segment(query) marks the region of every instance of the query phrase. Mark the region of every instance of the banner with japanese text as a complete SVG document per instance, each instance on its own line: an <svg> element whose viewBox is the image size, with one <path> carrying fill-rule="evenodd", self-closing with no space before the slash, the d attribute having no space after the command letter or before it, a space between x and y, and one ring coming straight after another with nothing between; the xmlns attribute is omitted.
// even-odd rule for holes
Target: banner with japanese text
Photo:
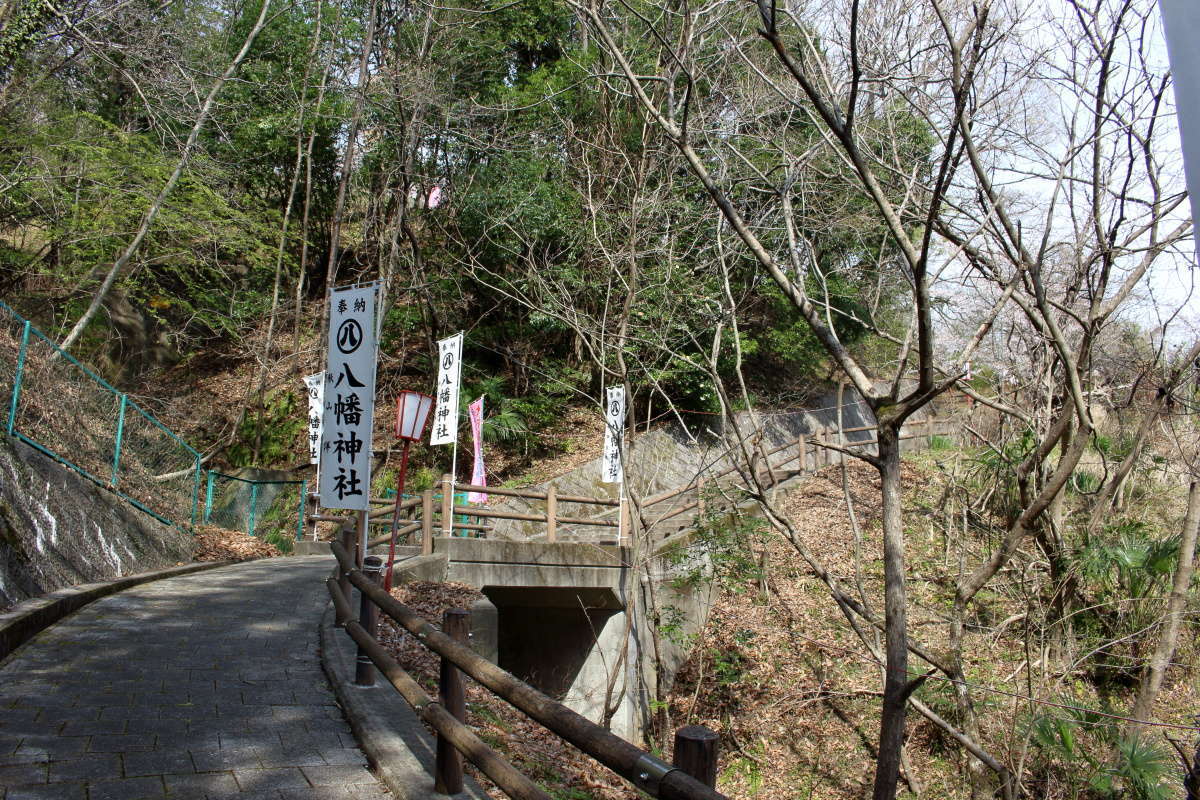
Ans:
<svg viewBox="0 0 1200 800"><path fill-rule="evenodd" d="M375 283L343 289L335 289L331 294L329 335L327 345L327 364L323 401L324 405L319 482L321 503L326 508L366 511L369 507L376 356L375 325Z"/></svg>
<svg viewBox="0 0 1200 800"><path fill-rule="evenodd" d="M473 441L473 465L471 483L478 486L486 486L486 473L484 464L482 426L484 397L482 396L468 405L468 409ZM473 491L468 493L468 502L475 503L487 503L488 497L486 493Z"/></svg>
<svg viewBox="0 0 1200 800"><path fill-rule="evenodd" d="M459 402L463 333L461 332L438 342L439 362L435 397L437 405L434 415L430 442L431 446L456 443L458 430Z"/></svg>
<svg viewBox="0 0 1200 800"><path fill-rule="evenodd" d="M605 416L605 433L602 466L602 483L623 483L623 469L621 447L625 418L625 391L623 387L609 387L606 393Z"/></svg>
<svg viewBox="0 0 1200 800"><path fill-rule="evenodd" d="M304 378L308 400L308 416L307 435L310 457L310 464L318 464L321 442L324 383L325 373L321 372Z"/></svg>

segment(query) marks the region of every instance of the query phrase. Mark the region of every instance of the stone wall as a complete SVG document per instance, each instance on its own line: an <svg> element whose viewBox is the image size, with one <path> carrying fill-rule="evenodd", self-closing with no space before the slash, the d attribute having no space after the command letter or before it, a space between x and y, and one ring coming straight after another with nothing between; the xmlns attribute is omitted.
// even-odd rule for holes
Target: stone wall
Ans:
<svg viewBox="0 0 1200 800"><path fill-rule="evenodd" d="M82 476L16 440L0 434L0 608L70 585L104 580L191 561L193 542L190 534L160 522Z"/></svg>

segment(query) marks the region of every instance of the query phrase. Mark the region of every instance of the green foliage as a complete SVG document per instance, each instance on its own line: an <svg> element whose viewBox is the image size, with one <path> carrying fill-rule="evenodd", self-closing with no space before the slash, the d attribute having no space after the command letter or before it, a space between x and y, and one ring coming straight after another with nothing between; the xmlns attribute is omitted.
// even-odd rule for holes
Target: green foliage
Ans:
<svg viewBox="0 0 1200 800"><path fill-rule="evenodd" d="M957 447L951 438L939 435L935 435L929 439L928 451L937 452L944 452L953 450Z"/></svg>
<svg viewBox="0 0 1200 800"><path fill-rule="evenodd" d="M676 587L682 589L692 587L710 578L716 581L726 591L741 593L754 589L762 579L762 572L758 554L766 545L769 535L769 530L764 520L759 517L738 513L728 514L714 511L697 520L694 543L706 554L711 565L711 574L703 564L692 562L692 568L675 580ZM681 548L672 554L677 562L688 557L686 548ZM718 508L717 503L709 503L708 508Z"/></svg>
<svg viewBox="0 0 1200 800"><path fill-rule="evenodd" d="M297 437L307 428L306 414L301 413L301 398L291 390L271 393L264 399L263 408L248 410L239 426L237 437L227 450L227 457L234 467L259 466L288 462L295 459ZM257 462L254 458L256 442L258 454Z"/></svg>
<svg viewBox="0 0 1200 800"><path fill-rule="evenodd" d="M1067 483L1068 490L1083 495L1094 494L1101 488L1102 482L1101 477L1090 471L1083 469L1079 469L1073 472Z"/></svg>
<svg viewBox="0 0 1200 800"><path fill-rule="evenodd" d="M1051 762L1061 763L1068 773L1067 781L1089 788L1093 796L1107 800L1130 798L1137 800L1165 800L1175 796L1171 786L1175 762L1168 752L1142 736L1124 733L1110 717L1084 709L1065 709L1034 718L1031 724L1031 742L1037 747L1045 770Z"/></svg>
<svg viewBox="0 0 1200 800"><path fill-rule="evenodd" d="M11 177L13 186L0 197L0 222L38 230L47 258L42 268L59 283L90 288L124 248L152 200L173 169L176 158L149 137L124 131L93 114L64 112L31 129L0 127L0 137L23 146L0 150L0 170ZM200 157L179 181L142 246L137 261L118 285L138 306L177 336L230 334L261 314L266 306L273 265L270 244L275 223L271 215L224 190L214 164ZM77 316L90 297L76 294L70 302L67 316Z"/></svg>

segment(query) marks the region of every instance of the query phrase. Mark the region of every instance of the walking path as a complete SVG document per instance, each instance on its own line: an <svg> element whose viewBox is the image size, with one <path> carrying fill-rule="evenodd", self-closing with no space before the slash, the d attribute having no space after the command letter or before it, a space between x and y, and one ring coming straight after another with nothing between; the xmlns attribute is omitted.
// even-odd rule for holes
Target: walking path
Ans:
<svg viewBox="0 0 1200 800"><path fill-rule="evenodd" d="M149 797L176 800L382 800L388 796L367 767L322 672L318 651L318 622L327 600L324 583L333 563L326 555L258 561L145 584L95 602L40 634L0 667L0 800L138 800Z"/></svg>

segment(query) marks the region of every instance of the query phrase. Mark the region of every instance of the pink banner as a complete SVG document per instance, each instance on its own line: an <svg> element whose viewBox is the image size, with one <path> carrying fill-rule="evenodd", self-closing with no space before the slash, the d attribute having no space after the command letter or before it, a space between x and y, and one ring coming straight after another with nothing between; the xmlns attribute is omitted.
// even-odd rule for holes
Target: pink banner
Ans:
<svg viewBox="0 0 1200 800"><path fill-rule="evenodd" d="M483 396L468 405L469 417L473 440L473 451L474 457L471 484L479 486L486 486L486 476L484 464L482 430L483 404ZM487 503L488 497L486 493L473 491L468 493L468 503Z"/></svg>

